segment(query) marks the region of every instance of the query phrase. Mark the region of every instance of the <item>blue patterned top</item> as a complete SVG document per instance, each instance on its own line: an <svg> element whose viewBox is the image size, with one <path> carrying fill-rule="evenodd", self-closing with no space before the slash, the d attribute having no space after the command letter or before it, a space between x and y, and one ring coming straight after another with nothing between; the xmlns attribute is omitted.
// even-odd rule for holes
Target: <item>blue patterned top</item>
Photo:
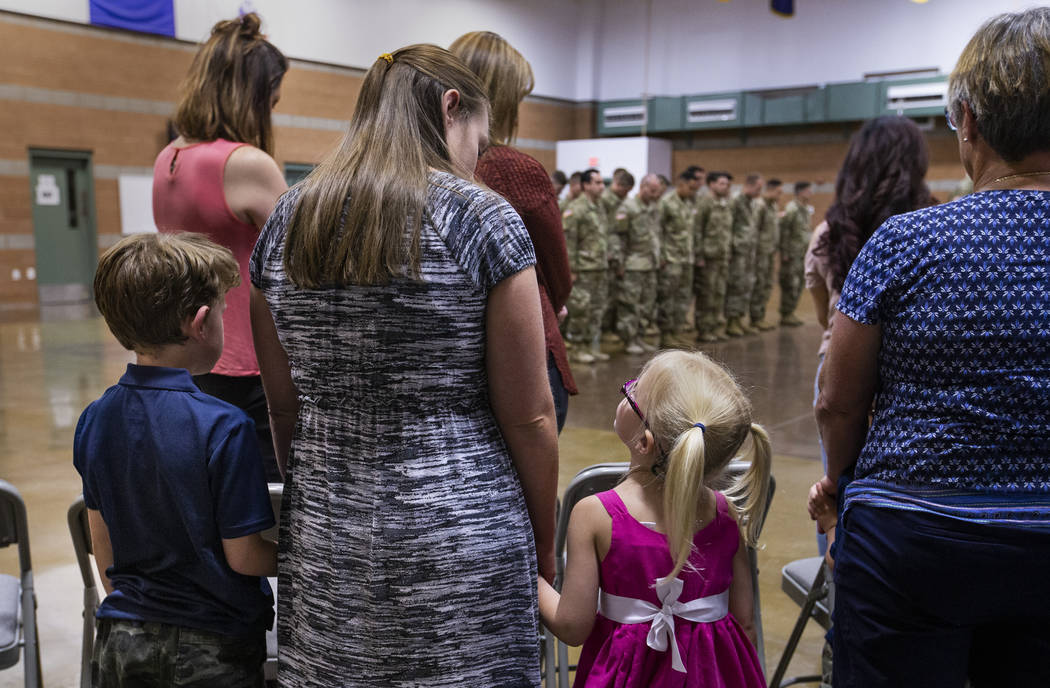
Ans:
<svg viewBox="0 0 1050 688"><path fill-rule="evenodd" d="M890 218L863 247L845 282L837 310L857 322L881 325L882 337L878 363L879 376L874 419L856 468L856 481L846 490L847 502L866 501L885 506L937 512L967 520L1006 522L1043 528L1050 525L1050 192L1009 190L974 193L956 201Z"/></svg>

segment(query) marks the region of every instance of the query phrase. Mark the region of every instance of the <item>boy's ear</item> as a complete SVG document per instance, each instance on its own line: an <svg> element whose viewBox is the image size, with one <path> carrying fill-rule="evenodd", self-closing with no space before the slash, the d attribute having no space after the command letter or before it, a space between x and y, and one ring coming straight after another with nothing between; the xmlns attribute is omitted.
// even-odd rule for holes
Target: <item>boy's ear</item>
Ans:
<svg viewBox="0 0 1050 688"><path fill-rule="evenodd" d="M206 322L212 307L206 305L200 307L193 316L189 317L183 327L183 334L194 339L202 339L205 334Z"/></svg>

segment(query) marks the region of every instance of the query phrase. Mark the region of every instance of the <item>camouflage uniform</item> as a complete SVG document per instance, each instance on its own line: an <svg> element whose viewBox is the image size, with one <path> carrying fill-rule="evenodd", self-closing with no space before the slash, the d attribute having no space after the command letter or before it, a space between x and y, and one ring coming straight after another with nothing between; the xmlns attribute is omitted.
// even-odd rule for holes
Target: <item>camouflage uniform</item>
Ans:
<svg viewBox="0 0 1050 688"><path fill-rule="evenodd" d="M696 252L697 261L703 260L703 268L698 271L694 286L696 293L696 305L694 315L696 320L698 335L710 339L720 327L726 292L726 281L731 250L733 215L730 199L711 196L705 198L697 215L693 230L697 247Z"/></svg>
<svg viewBox="0 0 1050 688"><path fill-rule="evenodd" d="M615 216L619 207L624 201L607 186L598 200L598 204L605 216L607 225L610 231L608 235L609 247L609 267L607 277L607 295L606 306L602 320L602 332L616 332L617 307L620 278L618 273L623 264L622 248L620 244L619 238L613 230Z"/></svg>
<svg viewBox="0 0 1050 688"><path fill-rule="evenodd" d="M754 220L752 204L754 199L740 192L731 202L733 214L731 252L727 280L725 307L725 315L728 320L740 319L748 313L754 280L757 232Z"/></svg>
<svg viewBox="0 0 1050 688"><path fill-rule="evenodd" d="M575 278L567 306L571 318L570 333L575 344L581 347L595 346L600 336L601 319L604 311L607 291L608 251L608 231L605 217L599 206L582 193L563 213L563 225L565 232L570 268Z"/></svg>
<svg viewBox="0 0 1050 688"><path fill-rule="evenodd" d="M810 239L810 208L797 200L793 200L786 206L784 214L780 221L780 252L781 256L780 277L781 298L780 313L783 318L788 319L794 313L804 285L804 258Z"/></svg>
<svg viewBox="0 0 1050 688"><path fill-rule="evenodd" d="M91 661L92 685L98 688L138 685L176 685L191 688L209 688L216 686L235 688L264 688L263 664L266 658L265 636L261 631L254 637L233 637L167 624L100 618Z"/></svg>
<svg viewBox="0 0 1050 688"><path fill-rule="evenodd" d="M766 308L771 294L775 270L775 258L779 241L778 221L776 200L756 199L754 206L754 217L757 230L757 241L755 271L755 280L750 302L750 316L752 323L760 323L765 319Z"/></svg>
<svg viewBox="0 0 1050 688"><path fill-rule="evenodd" d="M675 192L660 200L658 211L661 230L660 239L661 252L658 273L659 312L658 325L663 337L671 337L684 330L691 294L693 266L693 222L696 212L696 204Z"/></svg>
<svg viewBox="0 0 1050 688"><path fill-rule="evenodd" d="M656 271L659 261L659 202L644 204L637 196L624 201L616 214L613 226L618 243L622 250L624 272L620 284L617 303L617 332L626 345L641 338L645 321L652 310L656 297Z"/></svg>

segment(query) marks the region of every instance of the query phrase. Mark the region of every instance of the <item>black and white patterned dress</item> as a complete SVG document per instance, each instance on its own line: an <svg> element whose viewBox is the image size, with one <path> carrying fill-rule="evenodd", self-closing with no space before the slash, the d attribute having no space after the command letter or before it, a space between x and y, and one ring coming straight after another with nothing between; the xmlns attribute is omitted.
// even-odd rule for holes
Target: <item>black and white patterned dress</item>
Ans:
<svg viewBox="0 0 1050 688"><path fill-rule="evenodd" d="M434 172L431 177L421 243L421 280L397 279L386 285L310 290L297 290L283 272L283 242L298 197L294 189L281 199L262 232L252 258L251 281L265 293L301 397L281 520L278 623L280 686L539 686L535 548L523 494L488 401L485 361L485 314L488 291L503 279L535 263L533 248L521 221L508 204L494 194L452 175Z"/></svg>

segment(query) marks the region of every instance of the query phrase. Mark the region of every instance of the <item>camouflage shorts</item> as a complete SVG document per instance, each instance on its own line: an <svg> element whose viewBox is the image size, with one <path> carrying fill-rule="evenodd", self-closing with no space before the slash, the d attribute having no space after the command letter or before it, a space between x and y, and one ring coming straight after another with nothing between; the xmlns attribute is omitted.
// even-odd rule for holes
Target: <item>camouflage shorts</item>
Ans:
<svg viewBox="0 0 1050 688"><path fill-rule="evenodd" d="M257 637L233 637L166 624L99 618L92 659L92 684L95 688L158 687L178 686L185 687L262 688L264 684L263 666L266 650L264 634L260 632Z"/></svg>

